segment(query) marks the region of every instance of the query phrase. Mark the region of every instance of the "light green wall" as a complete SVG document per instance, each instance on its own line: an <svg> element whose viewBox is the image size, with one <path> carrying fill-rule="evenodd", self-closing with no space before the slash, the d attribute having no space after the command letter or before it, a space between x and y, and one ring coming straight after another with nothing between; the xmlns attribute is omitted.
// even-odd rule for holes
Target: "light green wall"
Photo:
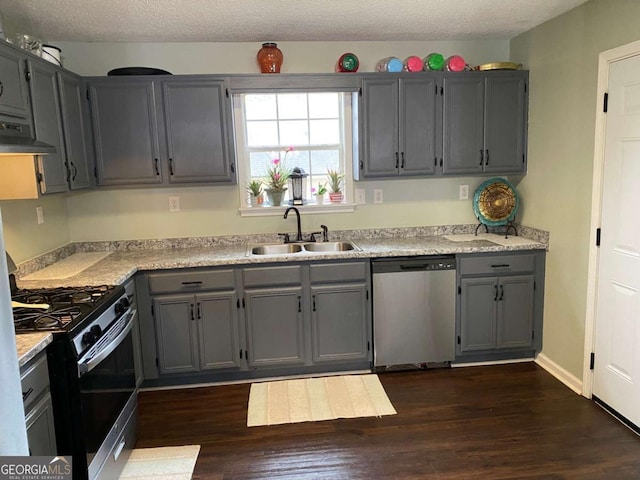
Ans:
<svg viewBox="0 0 640 480"><path fill-rule="evenodd" d="M598 56L600 52L640 39L640 2L633 0L593 0L514 39L510 43L511 60L523 63L530 72L529 139L529 172L517 189L528 202L522 217L523 224L551 231L551 242L547 262L545 298L544 353L561 366L577 377L582 378L591 205L592 178L596 108L601 108L601 99L596 99Z"/></svg>
<svg viewBox="0 0 640 480"><path fill-rule="evenodd" d="M23 200L1 201L0 206L2 210L5 243L7 251L15 262L19 263L31 259L69 243L70 239L66 195L52 195L36 200ZM36 210L37 205L43 207L44 223L39 225L37 221Z"/></svg>

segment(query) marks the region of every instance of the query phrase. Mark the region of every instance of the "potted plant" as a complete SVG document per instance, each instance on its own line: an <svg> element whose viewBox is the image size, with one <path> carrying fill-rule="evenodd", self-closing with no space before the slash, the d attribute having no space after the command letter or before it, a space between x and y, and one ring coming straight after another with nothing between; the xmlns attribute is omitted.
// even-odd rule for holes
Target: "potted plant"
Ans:
<svg viewBox="0 0 640 480"><path fill-rule="evenodd" d="M284 158L281 162L280 158L276 158L272 160L271 165L267 170L266 178L263 182L265 186L265 191L270 205L275 206L280 206L284 195L287 189L287 183L291 175L292 170L286 166L285 161L289 152L293 150L293 147L287 147Z"/></svg>
<svg viewBox="0 0 640 480"><path fill-rule="evenodd" d="M253 179L247 183L247 191L249 195L249 204L253 206L253 205L257 205L262 204L263 199L261 195L262 193L262 187L263 183L262 180L257 179Z"/></svg>
<svg viewBox="0 0 640 480"><path fill-rule="evenodd" d="M329 178L329 189L330 187L329 196L331 203L340 203L343 201L342 184L344 178L344 174L337 170L329 169L327 171L327 175Z"/></svg>
<svg viewBox="0 0 640 480"><path fill-rule="evenodd" d="M318 185L317 189L312 187L312 194L315 195L317 204L321 204L324 203L324 196L327 192L326 183L318 183Z"/></svg>

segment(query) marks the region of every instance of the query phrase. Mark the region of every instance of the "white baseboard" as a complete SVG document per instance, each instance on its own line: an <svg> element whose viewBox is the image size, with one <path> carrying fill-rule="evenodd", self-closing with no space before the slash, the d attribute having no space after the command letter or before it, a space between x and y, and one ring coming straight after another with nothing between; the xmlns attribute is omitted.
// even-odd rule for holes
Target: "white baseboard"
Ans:
<svg viewBox="0 0 640 480"><path fill-rule="evenodd" d="M537 364L548 372L580 396L583 392L583 385L581 380L560 366L548 357L542 353L541 353L536 356L535 363Z"/></svg>

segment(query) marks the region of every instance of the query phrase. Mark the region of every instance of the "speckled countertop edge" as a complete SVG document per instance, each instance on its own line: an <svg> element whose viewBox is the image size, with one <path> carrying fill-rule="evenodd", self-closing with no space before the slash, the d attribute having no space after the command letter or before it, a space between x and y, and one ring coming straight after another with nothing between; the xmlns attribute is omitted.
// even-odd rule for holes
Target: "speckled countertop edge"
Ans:
<svg viewBox="0 0 640 480"><path fill-rule="evenodd" d="M25 333L16 335L16 343L19 362L20 369L41 352L53 341L53 335L49 332L37 332L35 333Z"/></svg>

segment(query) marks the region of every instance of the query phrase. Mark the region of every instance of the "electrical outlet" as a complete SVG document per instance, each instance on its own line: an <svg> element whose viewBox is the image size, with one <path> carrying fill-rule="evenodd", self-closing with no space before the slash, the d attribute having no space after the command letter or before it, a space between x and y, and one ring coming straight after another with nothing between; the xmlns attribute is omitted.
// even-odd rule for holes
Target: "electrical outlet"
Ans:
<svg viewBox="0 0 640 480"><path fill-rule="evenodd" d="M43 208L42 206L37 206L36 209L37 220L37 224L42 224L44 223L44 219Z"/></svg>
<svg viewBox="0 0 640 480"><path fill-rule="evenodd" d="M178 196L169 196L169 211L172 212L179 212L180 210L180 197Z"/></svg>
<svg viewBox="0 0 640 480"><path fill-rule="evenodd" d="M373 203L376 204L382 204L383 202L383 189L374 189L374 199Z"/></svg>
<svg viewBox="0 0 640 480"><path fill-rule="evenodd" d="M355 203L358 204L366 204L366 190L361 188L356 188L355 191Z"/></svg>
<svg viewBox="0 0 640 480"><path fill-rule="evenodd" d="M469 196L469 185L467 184L462 184L460 185L459 186L459 200L468 200Z"/></svg>

